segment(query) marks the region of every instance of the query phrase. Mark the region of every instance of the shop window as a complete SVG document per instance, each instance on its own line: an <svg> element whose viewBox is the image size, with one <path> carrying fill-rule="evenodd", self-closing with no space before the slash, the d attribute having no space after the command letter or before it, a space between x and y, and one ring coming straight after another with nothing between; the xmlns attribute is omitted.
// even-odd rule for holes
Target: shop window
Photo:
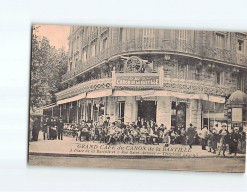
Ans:
<svg viewBox="0 0 247 195"><path fill-rule="evenodd" d="M98 121L99 108L97 104L94 104L93 107L93 121Z"/></svg>

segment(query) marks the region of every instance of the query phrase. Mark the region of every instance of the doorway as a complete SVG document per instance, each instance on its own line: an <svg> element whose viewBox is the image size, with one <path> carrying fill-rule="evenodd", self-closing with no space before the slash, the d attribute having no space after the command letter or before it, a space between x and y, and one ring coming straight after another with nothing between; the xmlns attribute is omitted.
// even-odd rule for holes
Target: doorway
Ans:
<svg viewBox="0 0 247 195"><path fill-rule="evenodd" d="M186 103L182 102L180 102L177 106L175 101L172 102L171 115L171 125L173 129L177 130L181 130L181 128L187 129L186 128Z"/></svg>
<svg viewBox="0 0 247 195"><path fill-rule="evenodd" d="M138 117L142 118L147 121L154 120L152 121L156 122L156 107L157 107L155 103L155 101L138 101Z"/></svg>

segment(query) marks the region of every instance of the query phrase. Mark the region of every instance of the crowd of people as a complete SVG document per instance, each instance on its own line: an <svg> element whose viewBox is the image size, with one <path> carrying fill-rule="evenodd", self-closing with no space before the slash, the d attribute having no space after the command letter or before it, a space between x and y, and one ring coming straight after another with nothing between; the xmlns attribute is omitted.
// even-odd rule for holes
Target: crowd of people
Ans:
<svg viewBox="0 0 247 195"><path fill-rule="evenodd" d="M142 118L142 120L139 116L136 122L124 124L121 120L110 123L110 116L101 125L97 122L81 120L79 123L75 123L68 128L67 124L63 122L62 118L44 117L42 128L43 132L43 139L57 139L62 140L63 138L64 131L69 130L74 138L79 141L97 141L108 144L124 143L133 144L137 143L152 144L158 144L163 143L166 147L172 144L177 144L188 145L191 149L193 145L201 145L202 150L207 150L212 153L225 156L226 149L230 151L228 153L236 155L239 150L244 151L245 153L246 135L242 127L235 127L230 131L227 130L227 125L223 123L220 128L217 123L214 128L209 128L205 125L201 130L191 124L188 129L182 128L176 128L172 127L169 129L162 123L159 127L154 120L146 121ZM33 141L37 141L38 137L38 133L34 130L33 135ZM33 126L38 125L34 120Z"/></svg>

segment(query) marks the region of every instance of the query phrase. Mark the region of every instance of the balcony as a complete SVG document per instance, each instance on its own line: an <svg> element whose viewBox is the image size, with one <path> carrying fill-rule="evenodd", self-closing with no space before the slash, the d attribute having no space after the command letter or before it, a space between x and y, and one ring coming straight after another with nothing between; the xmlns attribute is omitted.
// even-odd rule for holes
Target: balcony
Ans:
<svg viewBox="0 0 247 195"><path fill-rule="evenodd" d="M98 54L94 57L89 59L85 62L81 63L81 61L76 68L62 76L62 81L66 81L74 76L79 74L90 68L111 58L117 55L134 52L168 52L178 54L184 54L206 59L216 60L221 62L225 62L234 64L245 65L245 67L247 63L247 59L246 55L242 54L238 54L234 51L215 48L206 46L200 43L196 43L196 44L185 41L175 40L176 41L167 40L159 41L152 38L148 38L141 41L137 41L133 40L128 42L122 42L114 45Z"/></svg>

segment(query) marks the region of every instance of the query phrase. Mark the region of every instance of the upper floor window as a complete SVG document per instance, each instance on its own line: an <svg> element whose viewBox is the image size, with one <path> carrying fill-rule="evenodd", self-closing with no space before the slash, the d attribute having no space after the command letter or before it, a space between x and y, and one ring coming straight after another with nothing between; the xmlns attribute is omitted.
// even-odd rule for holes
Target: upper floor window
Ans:
<svg viewBox="0 0 247 195"><path fill-rule="evenodd" d="M216 72L216 83L220 85L222 85L223 84L224 76L223 72Z"/></svg>
<svg viewBox="0 0 247 195"><path fill-rule="evenodd" d="M84 49L82 53L82 61L85 62L87 61L87 51Z"/></svg>
<svg viewBox="0 0 247 195"><path fill-rule="evenodd" d="M91 57L94 57L96 54L96 44L95 43L91 45Z"/></svg>
<svg viewBox="0 0 247 195"><path fill-rule="evenodd" d="M120 28L119 39L120 42L124 41L123 40L123 28Z"/></svg>
<svg viewBox="0 0 247 195"><path fill-rule="evenodd" d="M223 49L224 47L224 35L222 34L216 33L216 48Z"/></svg>
<svg viewBox="0 0 247 195"><path fill-rule="evenodd" d="M153 38L154 34L153 29L149 28L145 28L144 30L143 28L143 39Z"/></svg>
<svg viewBox="0 0 247 195"><path fill-rule="evenodd" d="M244 41L239 39L237 41L237 50L242 53L244 50Z"/></svg>
<svg viewBox="0 0 247 195"><path fill-rule="evenodd" d="M179 30L179 40L186 40L187 35L187 31L185 30Z"/></svg>
<svg viewBox="0 0 247 195"><path fill-rule="evenodd" d="M72 68L72 62L70 62L70 66L69 69L71 72Z"/></svg>
<svg viewBox="0 0 247 195"><path fill-rule="evenodd" d="M104 51L107 47L108 49L108 41L107 37L103 39L103 49Z"/></svg>

